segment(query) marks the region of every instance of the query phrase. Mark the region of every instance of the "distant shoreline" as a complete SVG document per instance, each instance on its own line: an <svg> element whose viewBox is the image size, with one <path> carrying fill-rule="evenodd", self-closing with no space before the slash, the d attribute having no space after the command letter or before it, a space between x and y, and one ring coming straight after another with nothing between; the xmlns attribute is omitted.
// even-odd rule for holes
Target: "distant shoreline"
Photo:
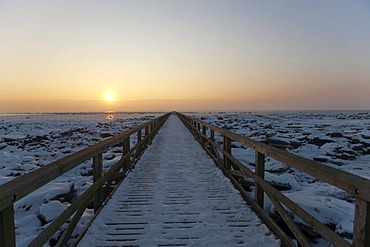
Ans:
<svg viewBox="0 0 370 247"><path fill-rule="evenodd" d="M284 114L291 113L360 113L364 112L365 113L370 112L370 110L179 110L179 112L188 113L216 113L220 114L227 113L280 113ZM108 111L86 112L18 112L0 113L0 116L6 116L19 115L17 116L26 115L84 115L107 114L136 114L159 113L164 113L170 111L160 110L154 110L152 111Z"/></svg>

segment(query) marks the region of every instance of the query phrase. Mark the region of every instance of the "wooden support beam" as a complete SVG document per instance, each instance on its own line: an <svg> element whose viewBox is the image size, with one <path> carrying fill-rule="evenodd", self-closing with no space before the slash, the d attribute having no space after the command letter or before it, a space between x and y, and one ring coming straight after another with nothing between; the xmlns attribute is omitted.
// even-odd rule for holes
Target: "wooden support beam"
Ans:
<svg viewBox="0 0 370 247"><path fill-rule="evenodd" d="M13 204L12 204L0 211L0 246L12 247L16 247L15 236L14 215L14 211Z"/></svg>
<svg viewBox="0 0 370 247"><path fill-rule="evenodd" d="M370 203L358 197L356 198L355 215L354 227L353 240L353 246L358 247L366 247L370 246Z"/></svg>

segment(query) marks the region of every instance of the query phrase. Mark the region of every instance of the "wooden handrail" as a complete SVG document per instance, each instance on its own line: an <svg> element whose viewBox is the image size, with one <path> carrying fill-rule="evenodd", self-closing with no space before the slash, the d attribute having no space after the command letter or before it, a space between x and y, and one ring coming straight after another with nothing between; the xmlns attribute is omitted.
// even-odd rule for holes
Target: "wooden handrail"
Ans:
<svg viewBox="0 0 370 247"><path fill-rule="evenodd" d="M325 238L336 246L351 246L350 244L326 226L321 223L292 201L277 190L264 180L264 163L265 155L289 166L304 172L312 176L346 191L356 197L355 217L354 221L353 246L370 246L370 180L347 172L336 169L314 161L284 151L254 140L248 137L239 135L212 125L198 119L177 113L180 118L219 166L241 192L243 196L261 216L265 223L270 226L281 239L285 245L291 246L292 242L287 240L287 236L276 229L276 225L267 220L263 210L263 196L264 192L268 196L287 225L293 233L301 246L308 246L308 242L285 211L281 204L290 209L290 211L298 216ZM230 148L230 141L236 141L256 151L256 165L255 172L249 169L232 155ZM255 182L256 188L255 199L252 199L235 178L243 175L252 178ZM222 147L215 143L214 132L216 132L222 136L224 141ZM208 128L211 136L206 135Z"/></svg>
<svg viewBox="0 0 370 247"><path fill-rule="evenodd" d="M94 196L94 206L96 213L102 205L104 198L102 198L103 188L102 186L113 177L123 179L138 159L147 145L148 145L170 114L168 113L130 129L118 135L81 150L20 177L18 177L0 186L0 246L15 246L14 212L13 205L17 201L84 162L90 159L94 159L93 163L94 171L94 184L89 188L69 207L42 232L29 246L39 246L46 242L77 209L80 216L87 205L89 200ZM106 171L102 172L102 154L110 148L123 142L122 159ZM135 146L130 149L130 137L137 132L137 137L138 141ZM61 243L65 242L74 229L75 225L68 229L69 235L62 239ZM123 169L123 175L116 175L120 169ZM143 129L145 130L145 136L143 139L141 134ZM78 219L72 219L74 225ZM130 159L133 155L133 160Z"/></svg>

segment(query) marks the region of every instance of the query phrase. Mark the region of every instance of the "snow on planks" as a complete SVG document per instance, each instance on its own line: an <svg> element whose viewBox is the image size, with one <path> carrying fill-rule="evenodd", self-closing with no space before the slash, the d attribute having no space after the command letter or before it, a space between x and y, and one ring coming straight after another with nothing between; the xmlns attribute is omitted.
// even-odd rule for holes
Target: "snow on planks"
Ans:
<svg viewBox="0 0 370 247"><path fill-rule="evenodd" d="M137 164L135 168L124 181L94 221L79 245L84 246L280 246L280 242L251 210L231 183L214 164L212 160L195 140L176 115L171 115L151 145Z"/></svg>

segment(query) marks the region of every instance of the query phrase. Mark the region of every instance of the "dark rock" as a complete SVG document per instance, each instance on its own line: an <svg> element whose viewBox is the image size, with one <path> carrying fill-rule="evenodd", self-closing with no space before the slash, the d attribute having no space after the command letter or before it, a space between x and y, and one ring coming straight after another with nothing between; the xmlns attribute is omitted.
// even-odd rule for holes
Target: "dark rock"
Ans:
<svg viewBox="0 0 370 247"><path fill-rule="evenodd" d="M370 134L362 134L362 138L366 139L370 139Z"/></svg>
<svg viewBox="0 0 370 247"><path fill-rule="evenodd" d="M47 224L48 223L44 215L40 214L37 214L37 217L40 221L41 222L41 226L43 226Z"/></svg>
<svg viewBox="0 0 370 247"><path fill-rule="evenodd" d="M75 198L77 194L77 190L74 189L74 184L72 183L70 187L70 188L69 192L58 195L50 199L51 200L57 200L63 203L63 202L67 202L72 203Z"/></svg>
<svg viewBox="0 0 370 247"><path fill-rule="evenodd" d="M270 185L274 187L275 188L280 191L289 190L291 189L291 185L288 183L284 183L273 181L269 181Z"/></svg>
<svg viewBox="0 0 370 247"><path fill-rule="evenodd" d="M86 170L82 172L80 172L81 177L82 176L87 176L85 177L92 176L93 176L93 169L88 169L90 170Z"/></svg>
<svg viewBox="0 0 370 247"><path fill-rule="evenodd" d="M272 124L269 124L263 127L265 129L272 129L273 128Z"/></svg>
<svg viewBox="0 0 370 247"><path fill-rule="evenodd" d="M341 161L337 160L330 160L329 162L335 165L340 166L344 165L345 164Z"/></svg>
<svg viewBox="0 0 370 247"><path fill-rule="evenodd" d="M330 143L334 141L330 139L324 139L317 137L313 138L315 139L308 139L309 143L312 144L316 145L320 147L327 143Z"/></svg>
<svg viewBox="0 0 370 247"><path fill-rule="evenodd" d="M290 143L283 140L278 139L274 138L266 138L268 139L264 142L269 145L280 149L285 150L290 146Z"/></svg>
<svg viewBox="0 0 370 247"><path fill-rule="evenodd" d="M325 128L332 126L329 124L316 124L314 127L318 129L322 129Z"/></svg>
<svg viewBox="0 0 370 247"><path fill-rule="evenodd" d="M352 146L352 149L356 151L362 151L364 147L364 145L360 143L358 144L356 144Z"/></svg>
<svg viewBox="0 0 370 247"><path fill-rule="evenodd" d="M113 135L109 133L103 133L99 135L101 136L99 137L106 138L114 136Z"/></svg>
<svg viewBox="0 0 370 247"><path fill-rule="evenodd" d="M344 152L342 153L335 154L335 157L343 160L354 160L356 159L355 155L351 154L349 154Z"/></svg>
<svg viewBox="0 0 370 247"><path fill-rule="evenodd" d="M301 136L297 138L299 141L303 141L307 140L307 136Z"/></svg>
<svg viewBox="0 0 370 247"><path fill-rule="evenodd" d="M361 142L357 139L353 137L345 137L347 138L349 143L353 144L357 144Z"/></svg>
<svg viewBox="0 0 370 247"><path fill-rule="evenodd" d="M107 154L109 155L105 155L104 159L107 160L112 160L116 157L115 156L114 154Z"/></svg>
<svg viewBox="0 0 370 247"><path fill-rule="evenodd" d="M289 131L284 129L280 129L276 131L279 133L285 134L289 132Z"/></svg>
<svg viewBox="0 0 370 247"><path fill-rule="evenodd" d="M313 160L319 162L328 162L329 160L329 158L324 156L321 156L317 157L313 157Z"/></svg>
<svg viewBox="0 0 370 247"><path fill-rule="evenodd" d="M363 141L359 142L363 145L364 145L365 148L369 148L370 147L370 143Z"/></svg>
<svg viewBox="0 0 370 247"><path fill-rule="evenodd" d="M343 137L343 134L338 132L330 132L332 133L327 133L326 135L333 138L339 138Z"/></svg>
<svg viewBox="0 0 370 247"><path fill-rule="evenodd" d="M303 146L303 144L299 142L292 141L291 143L290 141L290 145L291 145L293 149L296 149L302 146Z"/></svg>

